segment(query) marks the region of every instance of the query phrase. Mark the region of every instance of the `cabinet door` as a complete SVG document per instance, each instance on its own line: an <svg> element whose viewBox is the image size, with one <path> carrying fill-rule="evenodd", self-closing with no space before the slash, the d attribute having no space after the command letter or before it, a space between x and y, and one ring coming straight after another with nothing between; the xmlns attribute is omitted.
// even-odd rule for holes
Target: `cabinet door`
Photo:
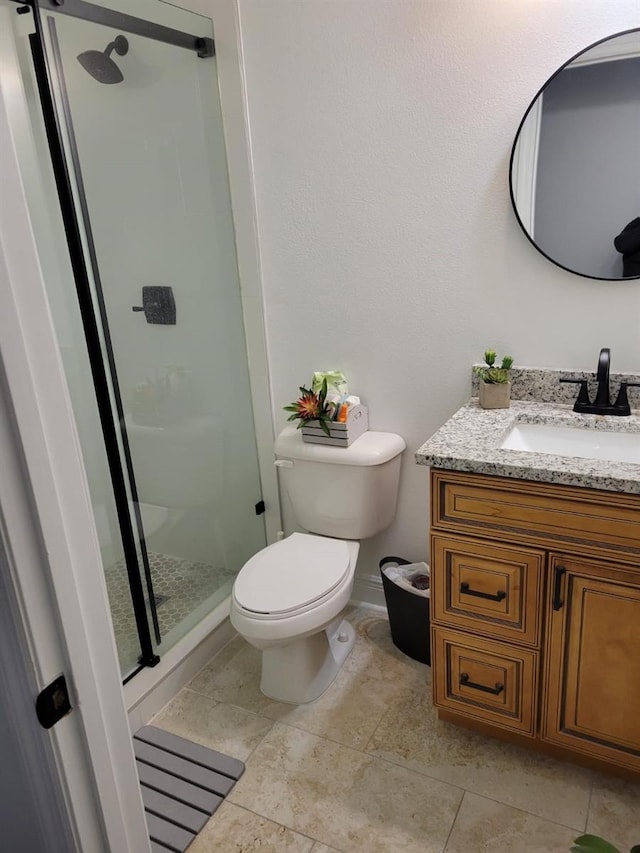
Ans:
<svg viewBox="0 0 640 853"><path fill-rule="evenodd" d="M551 555L547 610L549 627L545 670L546 704L543 726L543 739L640 771L640 571L604 562L572 559L559 555Z"/></svg>

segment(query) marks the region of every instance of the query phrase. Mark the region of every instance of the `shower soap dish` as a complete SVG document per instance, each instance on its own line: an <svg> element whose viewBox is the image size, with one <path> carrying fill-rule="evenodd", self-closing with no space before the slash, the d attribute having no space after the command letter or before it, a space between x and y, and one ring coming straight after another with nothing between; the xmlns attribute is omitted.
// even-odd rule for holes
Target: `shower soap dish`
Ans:
<svg viewBox="0 0 640 853"><path fill-rule="evenodd" d="M368 410L366 406L360 404L349 407L346 423L333 421L329 425L329 436L325 433L317 421L308 421L308 425L301 427L303 442L341 447L348 447L367 430L369 425Z"/></svg>

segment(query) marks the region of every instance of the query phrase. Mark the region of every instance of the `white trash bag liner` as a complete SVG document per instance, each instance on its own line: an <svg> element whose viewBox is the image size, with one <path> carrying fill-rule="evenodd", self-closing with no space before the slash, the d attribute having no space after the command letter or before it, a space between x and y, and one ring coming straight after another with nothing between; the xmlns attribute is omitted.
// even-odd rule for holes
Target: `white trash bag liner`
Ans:
<svg viewBox="0 0 640 853"><path fill-rule="evenodd" d="M381 567L383 574L391 581L398 586L409 591L413 594L428 598L430 597L430 570L428 565L424 562L411 563L400 565L394 563L390 561Z"/></svg>

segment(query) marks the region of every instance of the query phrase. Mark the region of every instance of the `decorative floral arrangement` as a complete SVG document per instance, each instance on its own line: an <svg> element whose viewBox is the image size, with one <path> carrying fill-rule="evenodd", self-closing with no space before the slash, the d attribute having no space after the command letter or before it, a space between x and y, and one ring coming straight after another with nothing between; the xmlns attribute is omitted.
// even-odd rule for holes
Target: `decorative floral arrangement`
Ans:
<svg viewBox="0 0 640 853"><path fill-rule="evenodd" d="M485 364L473 366L473 371L483 382L490 384L503 384L509 381L509 371L513 364L513 357L509 356L504 356L499 367L496 364L496 352L492 350L487 350L484 354L484 358Z"/></svg>
<svg viewBox="0 0 640 853"><path fill-rule="evenodd" d="M325 377L318 392L312 390L303 386L299 388L301 395L298 400L289 405L284 407L285 411L291 412L287 420L292 421L298 420L298 429L316 420L324 432L330 436L330 425L335 409L335 404L326 402L327 390L327 381Z"/></svg>

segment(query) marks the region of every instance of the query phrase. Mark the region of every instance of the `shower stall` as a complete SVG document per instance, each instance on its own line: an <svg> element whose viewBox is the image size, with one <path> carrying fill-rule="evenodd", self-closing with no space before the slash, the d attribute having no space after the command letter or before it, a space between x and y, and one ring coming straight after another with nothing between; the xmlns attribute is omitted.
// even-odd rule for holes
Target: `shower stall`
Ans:
<svg viewBox="0 0 640 853"><path fill-rule="evenodd" d="M234 577L247 559L267 543L217 74L212 20L157 0L100 0L34 0L27 4L0 0L0 52L14 63L17 73L13 112L22 178L77 426L91 498L123 682L149 666L229 596Z"/></svg>

